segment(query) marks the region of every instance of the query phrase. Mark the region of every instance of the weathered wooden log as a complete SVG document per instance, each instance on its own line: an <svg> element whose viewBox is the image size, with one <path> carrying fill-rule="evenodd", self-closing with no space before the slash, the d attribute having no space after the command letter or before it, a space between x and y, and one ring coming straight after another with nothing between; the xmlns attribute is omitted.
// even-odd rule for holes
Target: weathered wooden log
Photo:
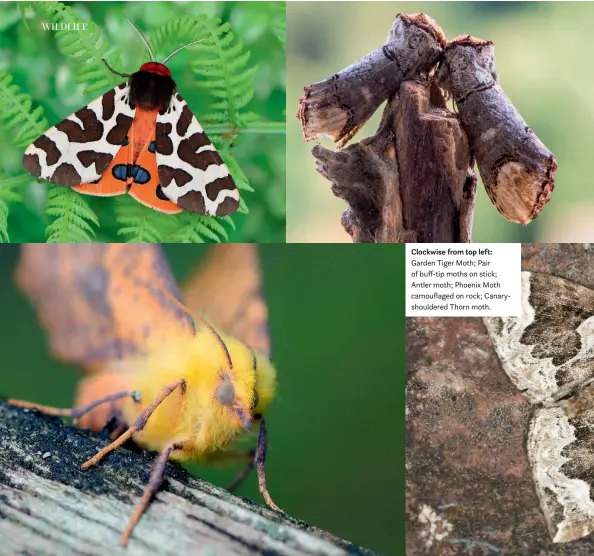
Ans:
<svg viewBox="0 0 594 556"><path fill-rule="evenodd" d="M135 528L127 548L120 547L120 535L144 490L155 454L119 449L93 468L83 471L79 466L106 443L90 433L65 424L59 419L8 406L0 402L0 554L7 556L28 554L37 556L98 555L144 555L148 554L237 555L257 554L280 555L372 555L370 552L292 518L231 494L206 482L192 477L176 464L168 463L164 485Z"/></svg>

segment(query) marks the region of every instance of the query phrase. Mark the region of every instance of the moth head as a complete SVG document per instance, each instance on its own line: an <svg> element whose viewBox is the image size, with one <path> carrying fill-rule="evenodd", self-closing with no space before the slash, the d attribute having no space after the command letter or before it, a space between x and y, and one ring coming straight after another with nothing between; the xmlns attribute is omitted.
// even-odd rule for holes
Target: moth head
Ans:
<svg viewBox="0 0 594 556"><path fill-rule="evenodd" d="M276 377L274 369L266 357L256 353L244 344L233 338L228 338L226 341L235 363L233 375L229 375L225 370L220 372L214 390L213 401L236 425L248 431L251 427L253 420L258 420L266 410L274 394Z"/></svg>
<svg viewBox="0 0 594 556"><path fill-rule="evenodd" d="M203 39L191 42L181 46L168 55L162 62L156 62L152 50L148 41L138 28L127 18L126 19L138 34L146 46L152 61L142 65L138 71L130 76L130 104L134 107L137 105L146 110L154 110L158 109L163 112L168 109L173 95L176 89L176 85L171 76L171 72L165 65L176 53L189 46L202 41Z"/></svg>

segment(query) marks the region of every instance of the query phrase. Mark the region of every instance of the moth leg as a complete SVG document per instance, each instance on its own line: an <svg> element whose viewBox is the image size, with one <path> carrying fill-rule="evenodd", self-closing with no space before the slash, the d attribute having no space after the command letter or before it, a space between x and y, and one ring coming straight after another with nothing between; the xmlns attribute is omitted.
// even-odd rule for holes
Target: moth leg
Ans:
<svg viewBox="0 0 594 556"><path fill-rule="evenodd" d="M47 406L22 400L10 399L6 402L10 405L27 409L35 409L47 415L70 417L76 422L83 416L102 404L115 401L122 398L131 397L135 402L139 402L139 393L135 391L122 391L124 392L113 393L93 401L89 403L71 408L58 408L51 406Z"/></svg>
<svg viewBox="0 0 594 556"><path fill-rule="evenodd" d="M85 462L82 466L83 469L87 469L101 460L106 455L119 447L132 437L136 433L141 431L145 426L148 420L157 407L176 389L179 387L182 389L182 393L185 393L186 382L185 379L181 379L165 387L155 399L141 414L132 426L128 428L125 432L110 444L102 449L94 456Z"/></svg>
<svg viewBox="0 0 594 556"><path fill-rule="evenodd" d="M157 491L163 479L166 465L170 457L172 451L176 450L183 449L183 442L177 442L169 445L160 453L154 462L149 480L144 492L141 500L129 521L127 526L122 535L121 540L122 547L126 547L130 536L134 528L142 515L148 506L151 500Z"/></svg>
<svg viewBox="0 0 594 556"><path fill-rule="evenodd" d="M234 454L230 457L235 457L248 458L248 461L242 470L236 475L232 481L226 488L229 492L234 492L245 480L249 476L250 472L254 469L255 463L254 459L256 451L255 449L252 449L238 454Z"/></svg>
<svg viewBox="0 0 594 556"><path fill-rule="evenodd" d="M127 426L123 419L121 411L113 411L110 418L106 421L104 425L99 434L99 436L111 440L116 438L120 436L127 428Z"/></svg>
<svg viewBox="0 0 594 556"><path fill-rule="evenodd" d="M267 448L267 431L264 417L260 417L261 420L260 425L257 445L254 458L254 462L257 472L258 477L259 489L269 507L277 511L282 512L282 511L273 501L267 489L266 482L266 478L264 466Z"/></svg>

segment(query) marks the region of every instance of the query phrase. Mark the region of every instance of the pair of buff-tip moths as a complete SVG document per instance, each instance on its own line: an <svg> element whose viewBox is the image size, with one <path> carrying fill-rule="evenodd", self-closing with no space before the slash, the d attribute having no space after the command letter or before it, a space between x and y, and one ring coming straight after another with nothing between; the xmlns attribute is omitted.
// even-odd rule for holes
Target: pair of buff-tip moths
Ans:
<svg viewBox="0 0 594 556"><path fill-rule="evenodd" d="M139 202L160 212L175 214L183 210L213 216L223 216L235 212L239 205L239 192L227 167L181 96L165 63L182 48L201 41L195 41L177 49L161 63L156 62L147 40L130 22L147 46L152 62L144 63L135 74L122 74L108 67L113 73L129 79L48 130L26 149L23 160L23 168L35 176L59 185L67 186L81 193L97 196L114 196L128 193Z"/></svg>
<svg viewBox="0 0 594 556"><path fill-rule="evenodd" d="M73 408L61 409L19 400L8 400L12 405L73 418L79 426L99 432L110 424L112 442L81 465L86 470L130 439L143 448L159 452L143 496L122 535L123 546L162 482L167 461L245 461L245 467L230 488L235 488L255 466L261 493L270 508L280 511L268 494L264 466L267 443L266 425L263 415L275 394L276 372L270 361L270 346L267 331L267 308L261 293L261 277L256 246L241 243L216 246L188 285L184 302L160 247L135 244L49 245L25 244L23 248L16 282L35 305L40 320L47 331L50 349L59 360L79 366L85 373ZM233 449L234 442L246 434L255 423L259 423L256 447L251 450ZM208 315L207 321L195 313Z"/></svg>

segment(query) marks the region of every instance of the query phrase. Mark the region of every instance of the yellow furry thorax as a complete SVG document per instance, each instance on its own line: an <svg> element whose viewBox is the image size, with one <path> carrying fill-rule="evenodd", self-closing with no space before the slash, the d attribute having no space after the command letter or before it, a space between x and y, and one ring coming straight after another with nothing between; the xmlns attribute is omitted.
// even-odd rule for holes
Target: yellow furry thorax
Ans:
<svg viewBox="0 0 594 556"><path fill-rule="evenodd" d="M134 437L135 442L148 450L160 450L173 442L183 442L187 448L182 451L173 453L173 459L183 460L202 459L215 452L225 448L246 431L233 408L221 405L215 397L217 386L224 380L230 380L235 390L235 408L240 408L248 415L264 414L274 396L276 385L276 371L267 357L252 350L236 339L221 335L232 362L230 370L225 352L218 338L211 331L200 327L194 336L176 339L152 346L147 356L133 360L126 366L129 373L129 388L140 392L140 404L128 400L123 406L124 419L130 424L154 400L163 388L182 378L187 382L184 394L178 389L165 399L152 415L143 431ZM257 406L252 408L254 400L254 391L257 392ZM254 356L256 361L254 373Z"/></svg>

